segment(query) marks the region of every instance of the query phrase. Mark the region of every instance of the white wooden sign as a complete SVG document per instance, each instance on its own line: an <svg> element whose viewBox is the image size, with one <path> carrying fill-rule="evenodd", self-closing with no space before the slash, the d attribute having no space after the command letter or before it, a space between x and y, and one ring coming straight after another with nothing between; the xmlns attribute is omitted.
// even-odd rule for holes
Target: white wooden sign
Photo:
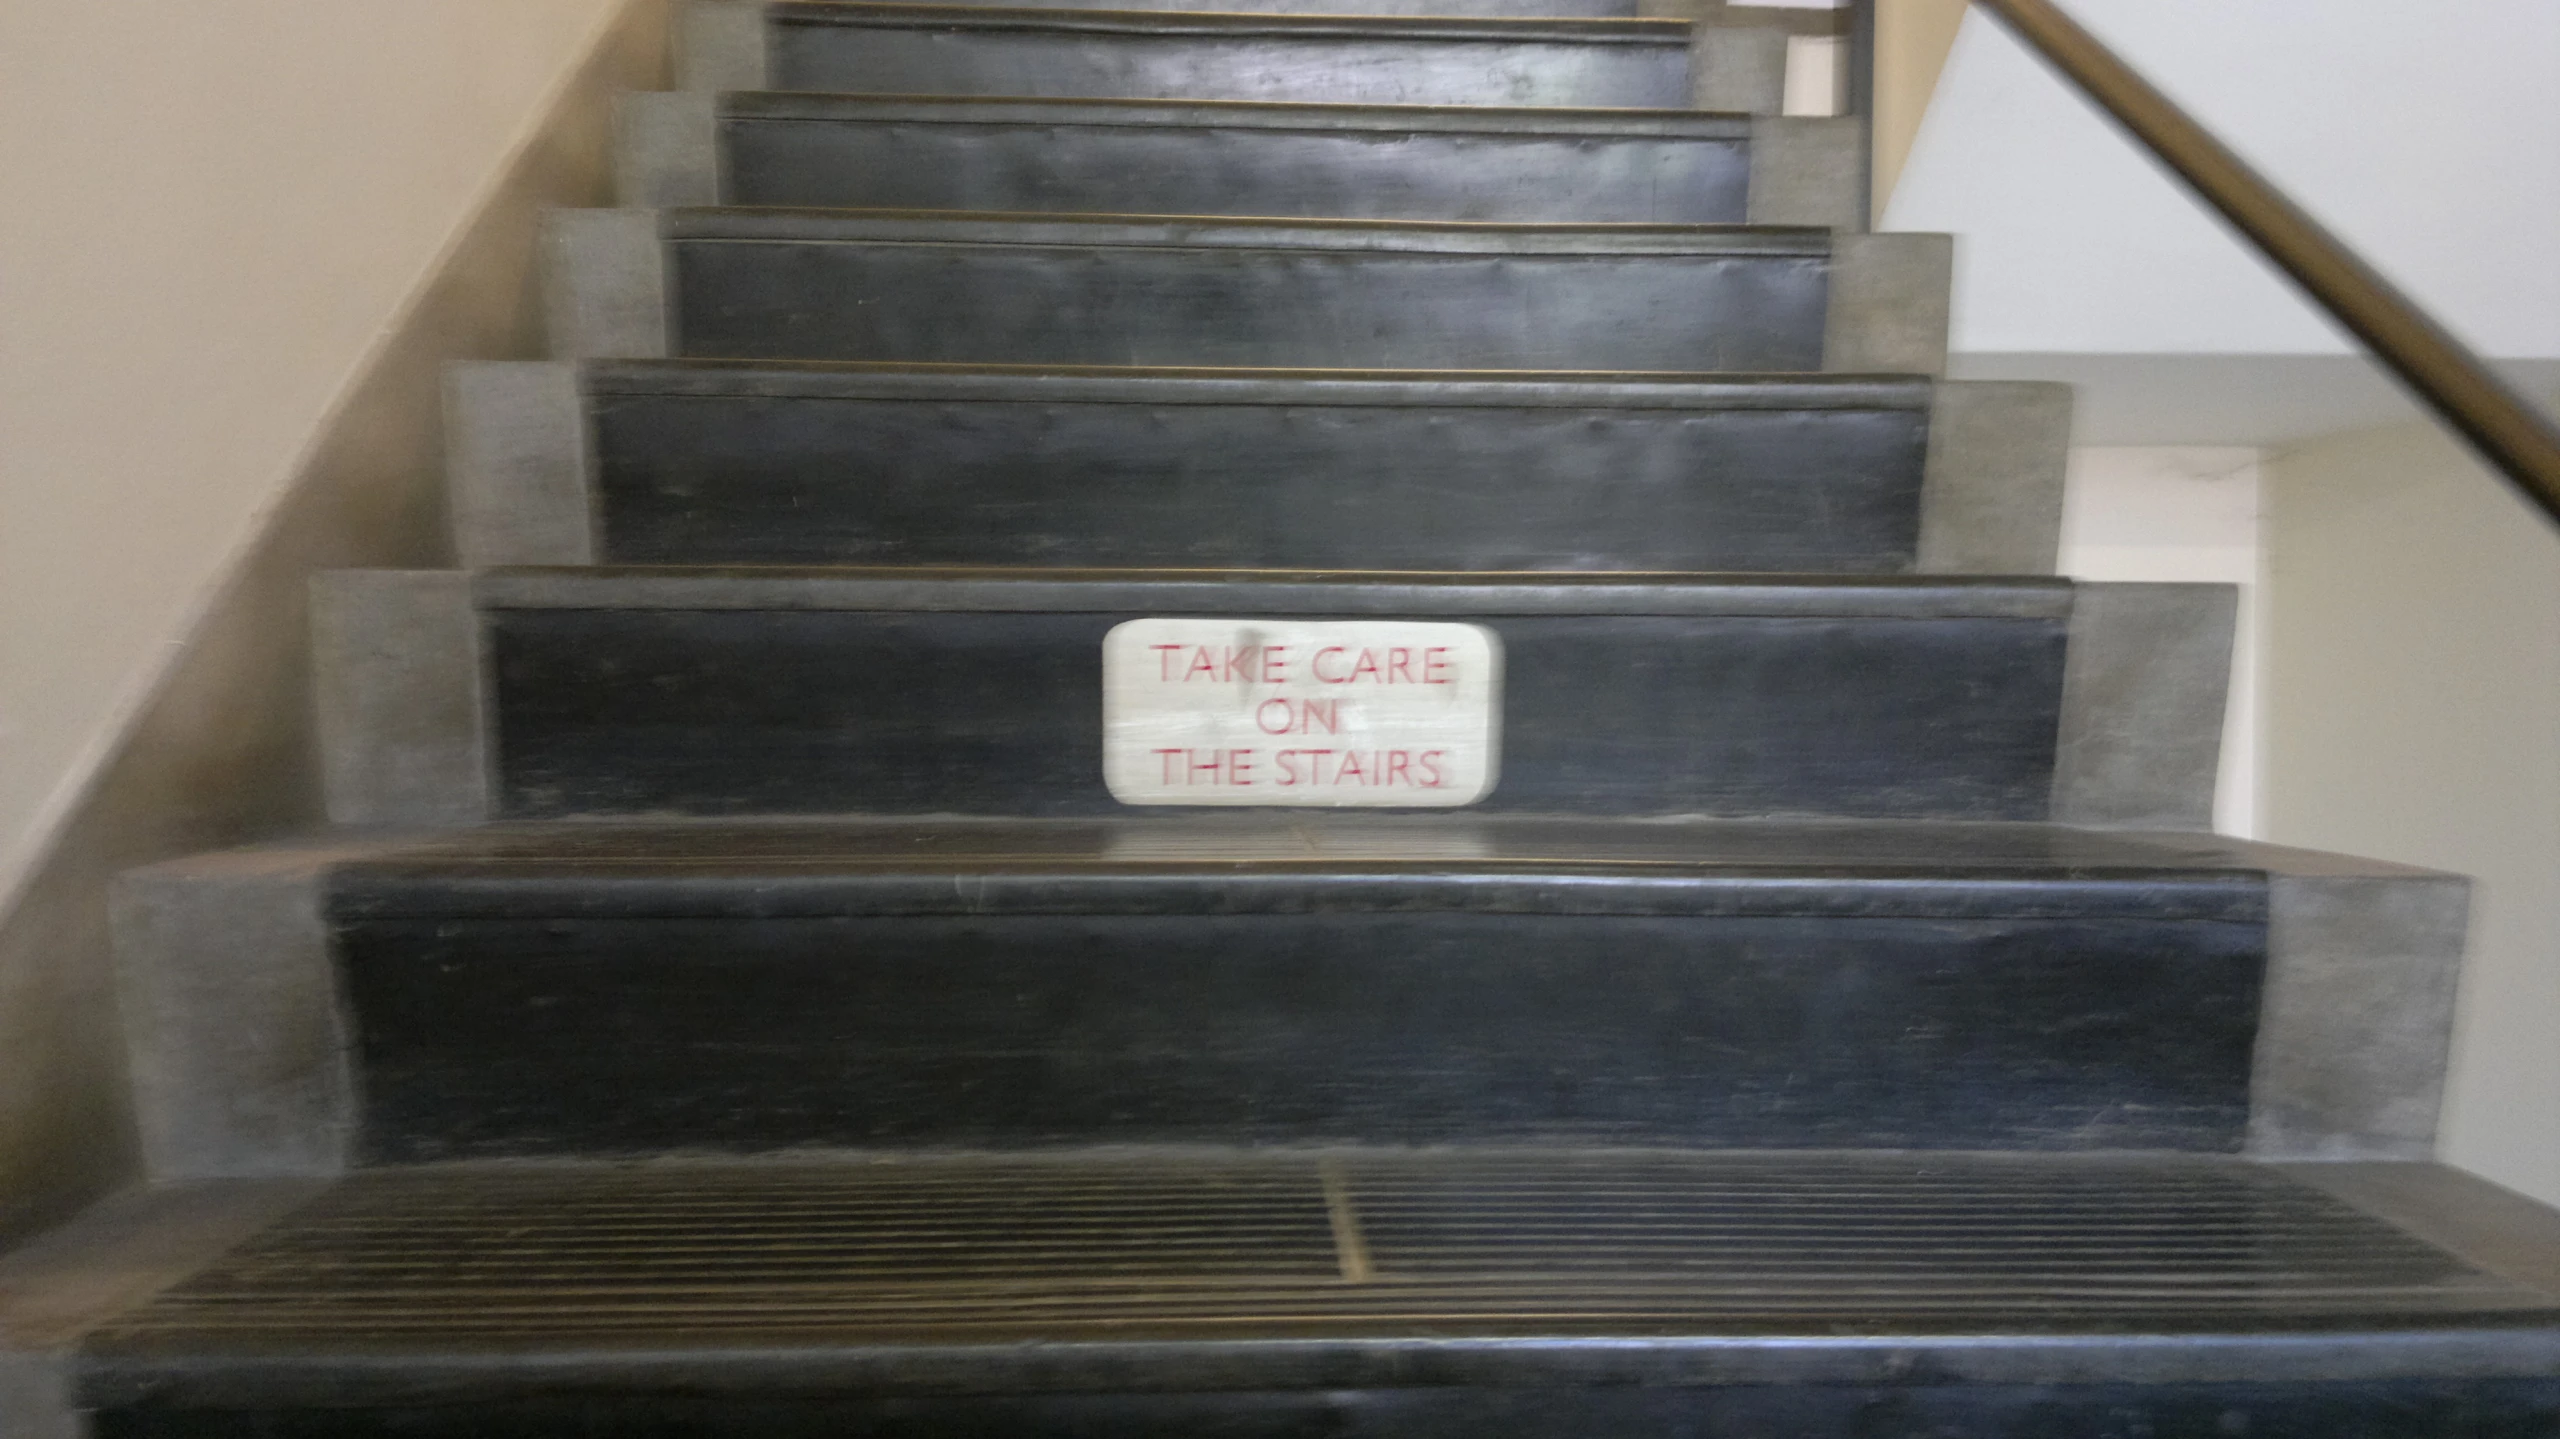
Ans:
<svg viewBox="0 0 2560 1439"><path fill-rule="evenodd" d="M1117 625L1104 639L1104 768L1110 793L1129 805L1451 807L1471 804L1491 792L1497 780L1501 654L1498 638L1482 627L1456 623L1145 618Z"/></svg>

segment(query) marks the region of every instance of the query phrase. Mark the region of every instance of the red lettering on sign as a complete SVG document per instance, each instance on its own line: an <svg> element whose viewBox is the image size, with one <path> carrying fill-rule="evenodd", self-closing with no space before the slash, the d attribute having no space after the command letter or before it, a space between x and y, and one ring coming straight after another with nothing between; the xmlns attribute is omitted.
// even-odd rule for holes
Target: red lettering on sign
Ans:
<svg viewBox="0 0 2560 1439"><path fill-rule="evenodd" d="M1168 785L1234 787L1252 787L1255 783L1254 774L1257 751L1251 749L1195 750L1184 748L1162 748L1150 751L1159 758L1162 769L1162 783Z"/></svg>
<svg viewBox="0 0 2560 1439"><path fill-rule="evenodd" d="M1279 778L1270 782L1276 788L1331 787L1442 789L1451 785L1447 751L1437 749L1419 752L1401 749L1373 751L1291 748L1274 753ZM1229 783L1248 784L1256 751L1231 751L1228 763Z"/></svg>
<svg viewBox="0 0 2560 1439"><path fill-rule="evenodd" d="M1344 646L1329 646L1316 652L1311 668L1315 678L1323 684L1346 685L1359 683L1448 685L1453 683L1447 647L1433 646L1418 652L1408 647L1364 648L1354 651Z"/></svg>
<svg viewBox="0 0 2560 1439"><path fill-rule="evenodd" d="M1262 702L1255 710L1255 722L1263 732L1275 735L1293 733L1339 733L1339 700L1298 700L1276 697Z"/></svg>

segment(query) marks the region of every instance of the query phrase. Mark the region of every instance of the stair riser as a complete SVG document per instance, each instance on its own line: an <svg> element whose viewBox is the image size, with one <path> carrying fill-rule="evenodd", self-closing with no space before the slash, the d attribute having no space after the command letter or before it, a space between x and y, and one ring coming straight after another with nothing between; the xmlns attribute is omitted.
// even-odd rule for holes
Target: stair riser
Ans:
<svg viewBox="0 0 2560 1439"><path fill-rule="evenodd" d="M746 205L1516 222L1739 223L1747 219L1750 160L1746 141L1558 136L1214 127L1174 123L1065 125L815 121L732 118L722 127L721 168L727 203Z"/></svg>
<svg viewBox="0 0 2560 1439"><path fill-rule="evenodd" d="M975 215L909 211L555 210L546 222L543 286L549 344L555 359L745 358L1293 368L1648 371L1784 370L1934 376L1944 371L1953 247L1943 234L1838 234L1802 226L1524 229L1310 222Z"/></svg>
<svg viewBox="0 0 2560 1439"><path fill-rule="evenodd" d="M1100 646L1107 630L1138 613L939 613L862 611L498 609L486 614L499 812L530 817L611 812L1100 814L1119 808L1103 786ZM2050 805L2065 631L2061 619L1688 616L1487 616L1505 655L1500 778L1487 806L1526 812L1792 814L2033 820Z"/></svg>
<svg viewBox="0 0 2560 1439"><path fill-rule="evenodd" d="M769 89L853 94L1048 98L1183 99L1379 104L1679 108L1691 103L1687 39L1618 42L1405 38L1240 33L1148 33L1133 29L942 28L783 23L768 29Z"/></svg>
<svg viewBox="0 0 2560 1439"><path fill-rule="evenodd" d="M457 366L450 379L448 454L457 551L468 568L620 562L980 563L1582 568L2042 575L2053 570L2071 412L2057 387L1840 378L1817 382L1634 384L1548 378L1518 384L1426 376L1356 381L1289 375L950 372L722 365L483 362Z"/></svg>
<svg viewBox="0 0 2560 1439"><path fill-rule="evenodd" d="M368 920L342 923L337 936L357 1039L364 1156L376 1163L478 1157L849 1146L1531 1140L1724 1146L2237 1149L2244 1132L2266 930L2247 922L1601 918L1522 915L1257 914L710 920Z"/></svg>
<svg viewBox="0 0 2560 1439"><path fill-rule="evenodd" d="M1925 387L1903 387L1888 407L1810 409L1616 408L1592 405L1287 404L1285 392L1227 403L1073 402L1039 395L1036 380L1008 399L602 393L589 396L599 558L620 563L835 563L1266 568L1899 571L1915 562L1928 433Z"/></svg>
<svg viewBox="0 0 2560 1439"><path fill-rule="evenodd" d="M1639 1117L1681 1134L1753 1135L1763 1105L1834 1135L1953 1120L1941 1135L2010 1126L2023 1142L2058 1147L2158 1129L2224 1138L2239 1032L2255 1030L2246 1072L2250 1153L2331 1159L2425 1155L2447 1050L2467 891L2462 881L2262 847L2124 838L2012 869L1807 867L1771 853L1747 863L1643 863L1697 844L1657 836L1612 863L1555 866L1537 855L1588 853L1568 832L1457 834L1448 865L1414 861L1420 826L1370 840L1404 863L1362 863L1362 847L1306 861L1298 824L1240 848L1230 827L1145 823L1055 843L1023 833L651 829L400 841L199 856L129 876L114 900L122 1016L138 1055L136 1109L152 1177L330 1172L403 1145L600 1146L557 1116L626 1134L669 1117L746 1147L898 1120L843 1142L922 1142L921 1114L1019 1136L1082 1112L1103 1132L1169 1134L1226 1104L1235 1125L1313 1135L1350 1113L1519 1133L1642 1134ZM758 1089L729 1107L645 1090L681 1065ZM2034 1093L2101 1108L2081 1131L2035 1109ZM785 1113L779 1095L838 1095L831 1110ZM893 1110L857 1079L904 1074ZM455 1117L485 1099L505 1122L479 1131ZM2102 1108L2106 1095L2163 1099L2172 1109ZM1008 1108L985 1085L1018 1086L1048 1082ZM1918 842L1971 854L1982 832ZM976 1058L937 1070L937 1044Z"/></svg>
<svg viewBox="0 0 2560 1439"><path fill-rule="evenodd" d="M1828 265L1819 255L1558 255L921 240L894 243L679 239L670 247L671 353L695 357L1031 364L1663 371L1810 371L1824 368Z"/></svg>
<svg viewBox="0 0 2560 1439"><path fill-rule="evenodd" d="M680 809L676 795L699 795L731 814L781 783L758 766L794 766L832 781L819 790L786 787L782 807L864 808L850 799L918 794L860 768L875 753L947 767L996 757L1048 813L1094 813L1092 734L1066 731L1098 688L1096 640L1126 616L1359 617L1490 623L1539 643L1572 638L1575 616L1653 652L1608 654L1583 643L1505 703L1506 725L1532 724L1533 746L1505 746L1514 779L1524 755L1570 771L1495 790L1493 808L1540 809L1553 789L1588 781L1609 813L1711 812L1728 800L1752 813L1879 813L1885 817L2050 818L2084 824L2196 828L2211 807L2235 596L2224 586L1878 582L1694 586L1542 581L1500 585L1311 582L1303 578L1112 578L1074 571L937 579L944 572L748 570L697 574L553 569L470 576L448 572L339 572L315 586L317 695L330 816L344 824L440 824L486 817L516 803L491 725L490 611L587 616L644 662L606 686L625 714L553 689L533 714L545 745L542 807ZM570 621L531 627L555 655L516 680L574 685L598 659ZM847 638L890 654L926 687L919 710L846 673ZM1742 650L1694 646L1721 618L1762 639L1814 640L1759 674L1732 664ZM2034 717L2067 616L2058 733ZM694 768L665 784L635 783L630 765L672 753ZM1814 699L1824 664L1853 663L1847 705ZM1669 768L1636 802L1609 770L1628 763ZM998 653L1022 680L992 680L949 644ZM967 719L965 753L937 746L925 729L956 714ZM1023 612L1045 610L1055 629L1013 650ZM975 773L941 776L934 810L971 791ZM1948 699L1946 723L1931 727L1911 707ZM1970 627L1997 643L1960 661ZM882 715L888 722L855 745L846 731ZM2127 711L2111 698L2132 692L2160 698ZM773 636L757 635L756 615L780 616ZM1907 762L1913 785L1877 778ZM868 616L831 635L829 616ZM737 705L718 698L738 670ZM1021 740L1024 713L1046 739ZM1849 754L1829 771L1835 737ZM773 754L740 747L779 738Z"/></svg>

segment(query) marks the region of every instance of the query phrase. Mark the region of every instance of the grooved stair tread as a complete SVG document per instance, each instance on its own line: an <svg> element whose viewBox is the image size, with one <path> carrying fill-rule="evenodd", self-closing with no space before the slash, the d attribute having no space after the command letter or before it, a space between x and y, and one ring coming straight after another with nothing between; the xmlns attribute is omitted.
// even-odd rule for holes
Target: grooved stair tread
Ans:
<svg viewBox="0 0 2560 1439"><path fill-rule="evenodd" d="M823 122L851 120L962 124L1037 124L1158 128L1175 127L1606 138L1665 138L1731 141L1751 138L1752 118L1739 113L1635 107L1557 106L1480 106L1198 99L1140 99L1069 97L890 96L801 91L731 91L717 97L718 115L725 120Z"/></svg>
<svg viewBox="0 0 2560 1439"><path fill-rule="evenodd" d="M775 0L764 7L768 25L919 28L953 32L1006 30L1082 34L1429 40L1689 46L1694 34L1690 21L1674 19L1602 17L1525 17L1252 13L1215 11L1081 10L1023 7L872 3L868 0Z"/></svg>
<svg viewBox="0 0 2560 1439"><path fill-rule="evenodd" d="M362 1172L87 1337L80 1365L87 1402L358 1402L380 1395L467 1398L517 1381L878 1393L1452 1384L1911 1380L2143 1382L2545 1374L2560 1357L2560 1302L2264 1165L2195 1158L1529 1150L1168 1151L917 1158L429 1167ZM2477 1183L2410 1165L2444 1209L2478 1208ZM2547 1238L2552 1215L2508 1218L2506 1229Z"/></svg>

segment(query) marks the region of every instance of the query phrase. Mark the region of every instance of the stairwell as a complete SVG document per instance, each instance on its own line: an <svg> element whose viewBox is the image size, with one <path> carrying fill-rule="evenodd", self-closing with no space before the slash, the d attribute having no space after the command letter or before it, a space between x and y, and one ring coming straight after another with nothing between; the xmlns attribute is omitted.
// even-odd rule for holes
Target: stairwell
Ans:
<svg viewBox="0 0 2560 1439"><path fill-rule="evenodd" d="M2080 584L2054 576L2068 391L1943 380L1950 242L1862 231L1856 122L1776 117L1768 35L1585 0L1328 14L709 0L686 14L683 89L626 103L616 209L555 215L543 251L553 361L459 365L449 387L457 572L339 572L313 593L331 832L137 871L114 912L151 1189L115 1200L0 1266L45 1342L0 1355L0 1407L32 1435L2542 1435L2560 1433L2560 1217L2430 1161L2467 897L2456 877L2213 837L2208 828L2233 602L2217 586Z"/></svg>

